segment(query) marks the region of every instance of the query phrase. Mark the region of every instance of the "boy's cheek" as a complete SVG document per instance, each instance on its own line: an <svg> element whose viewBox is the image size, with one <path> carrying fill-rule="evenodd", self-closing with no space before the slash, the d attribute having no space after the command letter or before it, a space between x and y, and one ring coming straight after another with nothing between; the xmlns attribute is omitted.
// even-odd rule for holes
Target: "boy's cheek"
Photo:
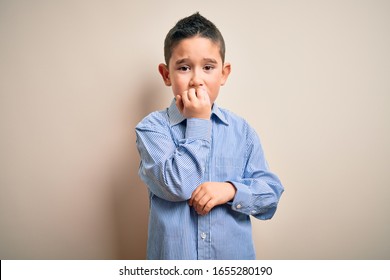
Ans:
<svg viewBox="0 0 390 280"><path fill-rule="evenodd" d="M183 92L183 91L180 86L179 88L177 85L173 85L172 88L173 95L175 96L179 95L182 96Z"/></svg>

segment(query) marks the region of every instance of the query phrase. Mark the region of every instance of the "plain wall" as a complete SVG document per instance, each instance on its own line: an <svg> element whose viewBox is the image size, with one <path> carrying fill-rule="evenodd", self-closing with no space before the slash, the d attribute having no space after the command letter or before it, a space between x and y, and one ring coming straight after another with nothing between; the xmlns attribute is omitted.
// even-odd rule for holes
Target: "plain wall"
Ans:
<svg viewBox="0 0 390 280"><path fill-rule="evenodd" d="M253 231L258 259L390 259L390 175L390 112L390 2L385 0L283 1L175 1L126 0L102 1L42 1L0 0L0 259L145 259L148 210L147 190L137 175L139 158L135 145L134 126L149 112L167 107L172 97L171 89L164 86L156 67L163 60L163 41L168 30L181 18L198 11L215 23L224 35L227 46L227 61L232 62L232 73L226 85L221 88L218 104L239 114L248 120L260 135L270 167L281 179L285 188L277 213L271 221L253 220Z"/></svg>

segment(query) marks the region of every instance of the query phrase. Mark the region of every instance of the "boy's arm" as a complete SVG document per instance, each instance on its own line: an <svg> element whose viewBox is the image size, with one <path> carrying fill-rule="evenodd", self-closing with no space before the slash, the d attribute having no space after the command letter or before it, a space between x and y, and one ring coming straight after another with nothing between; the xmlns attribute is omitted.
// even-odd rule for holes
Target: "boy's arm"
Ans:
<svg viewBox="0 0 390 280"><path fill-rule="evenodd" d="M163 121L158 119L159 115L155 115L153 119L146 123L142 123L136 127L137 142L137 146L141 159L141 163L139 169L139 174L141 178L146 184L151 192L161 198L171 201L185 201L189 199L192 193L196 188L202 182L205 168L204 168L210 148L211 130L211 121L202 119L187 119L187 128L185 134L185 138L179 141L178 146L173 141L168 125L163 123Z"/></svg>
<svg viewBox="0 0 390 280"><path fill-rule="evenodd" d="M211 123L210 119L211 107L209 96L203 88L196 89L192 88L180 95L176 96L176 105L182 115L187 118L185 138L179 141L178 146L173 142L171 128L158 114L153 115L154 119L150 118L148 123L144 123L136 127L137 139L137 145L141 158L141 163L139 171L140 177L147 185L152 193L166 200L173 201L184 201L189 199L192 193L201 182L205 171L205 164L209 153L211 137Z"/></svg>
<svg viewBox="0 0 390 280"><path fill-rule="evenodd" d="M211 209L217 205L224 204L231 201L232 209L245 214L254 216L259 219L270 219L275 213L279 199L284 189L280 181L276 175L270 172L264 156L260 142L255 132L250 128L248 137L249 141L247 152L248 156L244 173L242 178L226 182L208 182L201 185L195 190L189 202L199 214L204 215L208 213Z"/></svg>
<svg viewBox="0 0 390 280"><path fill-rule="evenodd" d="M264 220L272 218L276 211L279 200L284 189L278 177L269 170L260 141L255 131L251 128L248 129L248 146L247 151L248 157L245 168L243 177L237 180L230 181L234 185L237 191L232 203L232 209L241 213L252 215L257 218Z"/></svg>

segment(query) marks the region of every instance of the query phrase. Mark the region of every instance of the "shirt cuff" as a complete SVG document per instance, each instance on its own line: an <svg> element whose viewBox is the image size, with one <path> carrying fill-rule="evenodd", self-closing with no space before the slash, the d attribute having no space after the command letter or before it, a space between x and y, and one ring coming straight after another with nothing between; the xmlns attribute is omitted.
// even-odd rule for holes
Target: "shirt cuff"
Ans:
<svg viewBox="0 0 390 280"><path fill-rule="evenodd" d="M239 212L244 213L248 215L254 215L258 213L258 212L251 208L250 202L252 198L252 194L248 187L245 185L239 183L233 182L232 182L236 189L236 193L232 203L232 209Z"/></svg>
<svg viewBox="0 0 390 280"><path fill-rule="evenodd" d="M211 138L211 121L206 119L193 118L189 118L188 120L187 118L187 124L186 133L185 135L186 139L203 139L210 140Z"/></svg>
<svg viewBox="0 0 390 280"><path fill-rule="evenodd" d="M236 211L248 215L252 215L259 219L266 220L271 219L275 212L277 206L277 202L273 201L275 199L269 199L268 202L266 197L263 200L267 206L262 206L253 202L253 195L248 187L244 184L239 183L235 182L231 182L236 188L236 194L231 204L231 208Z"/></svg>

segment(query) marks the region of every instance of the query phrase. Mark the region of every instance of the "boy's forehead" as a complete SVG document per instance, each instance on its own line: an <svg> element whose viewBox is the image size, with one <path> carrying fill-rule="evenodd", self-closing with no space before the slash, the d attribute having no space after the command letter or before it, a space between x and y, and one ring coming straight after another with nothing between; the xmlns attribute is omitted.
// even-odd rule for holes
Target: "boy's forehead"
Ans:
<svg viewBox="0 0 390 280"><path fill-rule="evenodd" d="M175 63L178 61L186 60L199 59L211 61L213 60L216 62L223 61L220 52L220 48L219 44L215 43L211 39L200 37L192 37L181 40L172 50L171 62Z"/></svg>

